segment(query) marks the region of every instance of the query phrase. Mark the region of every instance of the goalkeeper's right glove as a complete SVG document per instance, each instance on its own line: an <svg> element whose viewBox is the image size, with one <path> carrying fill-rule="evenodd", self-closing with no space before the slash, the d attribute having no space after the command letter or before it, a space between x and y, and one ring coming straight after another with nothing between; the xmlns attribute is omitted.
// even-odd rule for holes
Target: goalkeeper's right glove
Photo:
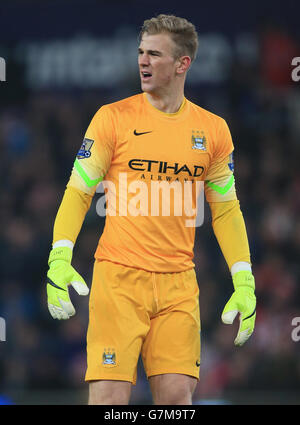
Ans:
<svg viewBox="0 0 300 425"><path fill-rule="evenodd" d="M75 314L75 310L69 296L68 285L71 285L79 295L88 295L89 289L84 280L75 269L71 266L72 254L72 249L68 247L58 247L51 250L48 261L49 269L47 275L47 285L48 307L51 316L55 319L68 319Z"/></svg>

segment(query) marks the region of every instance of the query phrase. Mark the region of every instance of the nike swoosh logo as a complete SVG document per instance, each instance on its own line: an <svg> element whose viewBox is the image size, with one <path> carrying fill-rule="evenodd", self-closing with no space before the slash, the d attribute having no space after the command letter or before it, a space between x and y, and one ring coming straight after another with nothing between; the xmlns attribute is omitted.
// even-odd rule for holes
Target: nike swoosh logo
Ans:
<svg viewBox="0 0 300 425"><path fill-rule="evenodd" d="M200 362L198 361L196 361L196 366L199 367L200 367Z"/></svg>
<svg viewBox="0 0 300 425"><path fill-rule="evenodd" d="M138 136L140 135L149 134L147 133L152 133L152 131L142 132L137 132L135 129L134 131L134 135Z"/></svg>
<svg viewBox="0 0 300 425"><path fill-rule="evenodd" d="M60 287L54 283L51 279L47 277L47 283L56 288L61 290L66 291L66 290Z"/></svg>

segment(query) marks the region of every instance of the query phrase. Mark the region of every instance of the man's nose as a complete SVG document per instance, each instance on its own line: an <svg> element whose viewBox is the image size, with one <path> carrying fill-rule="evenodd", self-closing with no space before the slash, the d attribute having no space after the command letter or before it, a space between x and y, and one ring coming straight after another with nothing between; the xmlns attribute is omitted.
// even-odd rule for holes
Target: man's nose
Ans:
<svg viewBox="0 0 300 425"><path fill-rule="evenodd" d="M141 54L139 57L139 64L142 65L149 65L149 55L148 55L144 53L145 54Z"/></svg>

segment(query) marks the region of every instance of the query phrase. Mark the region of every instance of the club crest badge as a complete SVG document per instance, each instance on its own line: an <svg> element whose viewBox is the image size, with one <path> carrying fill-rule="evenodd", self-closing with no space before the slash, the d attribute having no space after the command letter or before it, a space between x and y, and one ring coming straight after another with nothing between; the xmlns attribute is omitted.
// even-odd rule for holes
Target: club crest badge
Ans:
<svg viewBox="0 0 300 425"><path fill-rule="evenodd" d="M192 149L196 149L202 151L206 151L206 138L203 131L194 131L193 129L192 134Z"/></svg>
<svg viewBox="0 0 300 425"><path fill-rule="evenodd" d="M114 349L108 348L109 349L104 348L104 351L102 357L102 364L105 365L115 366L116 364L116 354Z"/></svg>
<svg viewBox="0 0 300 425"><path fill-rule="evenodd" d="M94 142L95 141L87 138L85 138L78 152L77 157L78 159L82 159L89 158L91 155L91 148Z"/></svg>

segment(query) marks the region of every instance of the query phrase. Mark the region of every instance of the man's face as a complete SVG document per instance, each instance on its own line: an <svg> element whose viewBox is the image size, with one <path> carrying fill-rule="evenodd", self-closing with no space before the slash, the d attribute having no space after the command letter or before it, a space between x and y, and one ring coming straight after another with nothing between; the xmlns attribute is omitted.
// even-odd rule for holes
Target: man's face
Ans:
<svg viewBox="0 0 300 425"><path fill-rule="evenodd" d="M175 79L177 62L174 57L174 50L175 46L173 41L169 35L165 33L150 35L144 32L139 48L139 53L138 62L139 66L142 90L149 93L160 93L173 86L172 83Z"/></svg>

